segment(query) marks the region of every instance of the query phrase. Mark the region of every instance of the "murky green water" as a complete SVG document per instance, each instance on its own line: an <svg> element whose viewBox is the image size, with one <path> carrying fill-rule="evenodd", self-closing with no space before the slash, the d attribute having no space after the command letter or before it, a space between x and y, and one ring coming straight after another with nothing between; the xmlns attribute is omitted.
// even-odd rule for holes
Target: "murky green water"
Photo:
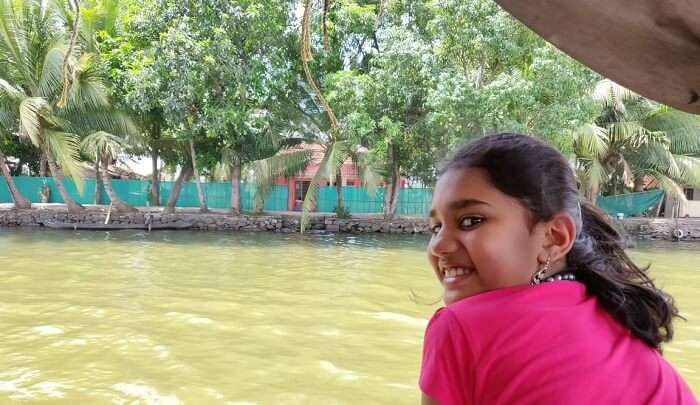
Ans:
<svg viewBox="0 0 700 405"><path fill-rule="evenodd" d="M0 230L0 403L120 403L168 404L187 403L278 404L409 404L418 402L417 382L422 336L426 321L437 305L412 301L412 290L425 302L439 296L438 287L427 267L424 251L425 237L409 238L256 234L115 232L107 233ZM696 392L700 392L700 245L667 244L642 247L634 251L637 259L654 262L654 275L675 295L688 323L678 323L677 339L665 352Z"/></svg>

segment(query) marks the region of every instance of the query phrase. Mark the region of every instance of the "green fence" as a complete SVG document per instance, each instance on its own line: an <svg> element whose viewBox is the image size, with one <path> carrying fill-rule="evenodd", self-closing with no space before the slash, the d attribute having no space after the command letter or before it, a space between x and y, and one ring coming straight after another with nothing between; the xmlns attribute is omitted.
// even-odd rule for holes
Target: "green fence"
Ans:
<svg viewBox="0 0 700 405"><path fill-rule="evenodd" d="M113 179L112 183L115 193L123 200L132 206L148 206L149 199L150 182L146 181ZM62 203L63 200L56 187L53 178L31 177L20 176L12 178L20 192L33 203L40 203L40 190L45 183L51 189L49 203ZM230 208L230 196L231 186L229 182L203 183L208 205L212 208ZM87 179L83 183L84 187L83 192L79 194L72 180L65 180L64 183L70 196L81 204L94 204L95 184L95 179ZM287 186L274 186L268 193L264 202L264 209L270 211L283 211L287 209ZM199 207L195 182L185 182L177 201L176 206L181 207ZM241 188L241 201L243 210L252 210L254 206L255 194L253 185L242 183ZM175 183L163 180L160 184L161 202L165 204ZM4 179L0 177L0 203L11 203L12 199ZM109 198L102 187L100 204L109 204Z"/></svg>
<svg viewBox="0 0 700 405"><path fill-rule="evenodd" d="M624 216L640 216L657 207L664 195L663 190L651 190L653 191L639 192L613 196L602 196L598 197L596 204L611 215L624 214Z"/></svg>
<svg viewBox="0 0 700 405"><path fill-rule="evenodd" d="M40 191L43 185L46 184L50 187L50 197L49 202L56 203L64 202L55 185L54 179L50 177L22 177L13 177L13 181L22 195L33 203L41 202ZM95 181L88 179L83 182L84 188L82 194L78 192L73 182L69 180L63 182L70 196L78 202L82 204L89 204L94 202L95 186ZM115 180L114 187L115 191L126 200L135 184L120 184L123 182L136 183L137 188L148 184L140 181L124 180L120 180L118 184ZM4 180L4 178L0 178L0 203L5 203L12 202L11 196ZM109 199L103 189L101 203L109 204Z"/></svg>
<svg viewBox="0 0 700 405"><path fill-rule="evenodd" d="M612 215L640 216L655 208L662 200L664 193L660 189L651 191L612 196L602 196L598 198L597 205ZM347 186L342 189L346 210L353 214L374 213L383 213L384 188L379 188L372 192L360 187ZM424 216L429 213L432 197L432 188L405 188L400 190L397 211L397 215ZM112 183L114 190L121 199L134 206L147 206L150 187L150 181L113 179ZM14 181L21 193L33 203L40 202L40 188L46 183L51 189L50 202L59 203L63 202L52 177L13 177ZM230 209L230 199L231 185L227 182L209 182L203 184L208 204L211 208ZM288 211L288 190L286 184L272 187L264 202L264 211ZM78 193L72 181L68 180L64 182L69 194L80 204L90 204L94 202L95 179L85 179L83 194ZM336 212L336 187L320 187L317 202L317 212L326 213ZM176 207L198 207L198 197L195 182L184 182ZM241 202L243 211L253 211L255 204L255 189L252 184L241 183ZM175 183L163 180L160 185L161 203L165 204ZM0 177L0 203L10 203L12 200L4 178ZM109 204L109 199L103 188L100 204Z"/></svg>
<svg viewBox="0 0 700 405"><path fill-rule="evenodd" d="M383 213L384 188L379 188L373 194L362 187L343 187L344 206L351 213ZM432 198L432 188L405 188L400 190L397 209L397 214L402 215L407 215L423 216L428 214ZM334 212L337 204L337 193L335 187L323 187L319 189L319 196L317 206L317 212Z"/></svg>
<svg viewBox="0 0 700 405"><path fill-rule="evenodd" d="M363 188L348 186L343 187L344 207L351 213L379 213L383 212L383 203L384 189L377 189L373 194ZM317 212L335 212L337 203L337 192L335 187L320 187L317 205Z"/></svg>
<svg viewBox="0 0 700 405"><path fill-rule="evenodd" d="M383 213L384 188L379 188L372 192L360 187L345 186L343 190L344 204L351 213L359 214L368 213ZM406 188L400 190L397 212L400 215L427 215L432 197L432 188ZM150 187L150 181L113 179L112 182L114 190L119 197L129 204L135 206L147 206ZM13 177L14 181L21 193L33 203L40 202L40 188L47 183L51 190L49 203L63 203L52 177ZM229 209L231 187L229 182L209 182L203 184L208 204L212 208ZM288 190L286 185L272 187L264 201L264 211L288 211ZM64 183L71 197L81 204L90 204L94 203L95 179L85 179L83 193L78 193L72 181L66 179ZM317 212L330 213L336 211L336 187L321 187L317 201ZM198 207L198 197L195 182L184 182L176 207ZM241 202L243 211L253 211L255 203L255 189L253 185L244 183L241 186ZM175 183L163 180L160 184L161 202L165 204ZM11 197L4 180L0 176L0 203L12 203ZM109 204L109 199L103 188L100 204Z"/></svg>

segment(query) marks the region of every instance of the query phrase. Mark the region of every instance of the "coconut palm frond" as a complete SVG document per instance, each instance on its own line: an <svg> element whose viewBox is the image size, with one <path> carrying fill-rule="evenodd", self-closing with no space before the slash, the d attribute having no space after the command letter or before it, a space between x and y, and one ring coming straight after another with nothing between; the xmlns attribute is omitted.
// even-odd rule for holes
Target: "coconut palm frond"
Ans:
<svg viewBox="0 0 700 405"><path fill-rule="evenodd" d="M82 134L87 134L102 130L124 138L135 144L139 133L138 128L130 117L122 112L115 110L103 109L101 110L84 111L74 110L58 110L58 116L62 126L71 132Z"/></svg>
<svg viewBox="0 0 700 405"><path fill-rule="evenodd" d="M648 168L666 173L672 170L673 161L673 157L667 148L660 144L651 144L647 145L644 145L636 150L635 153L628 157L633 164L641 170Z"/></svg>
<svg viewBox="0 0 700 405"><path fill-rule="evenodd" d="M318 169L311 180L302 205L302 212L300 220L300 230L302 234L305 231L309 223L309 218L311 210L315 208L317 202L317 198L320 186L320 180L324 177L323 173L327 173L329 164L330 154L328 150L323 156Z"/></svg>
<svg viewBox="0 0 700 405"><path fill-rule="evenodd" d="M683 155L673 155L674 160L679 169L680 174L677 178L683 186L691 186L695 188L700 188L700 157L694 157Z"/></svg>
<svg viewBox="0 0 700 405"><path fill-rule="evenodd" d="M56 40L48 49L43 62L41 75L38 85L39 95L47 99L56 99L62 90L63 82L63 62L66 51L64 41L62 39Z"/></svg>
<svg viewBox="0 0 700 405"><path fill-rule="evenodd" d="M644 130L640 122L636 121L622 121L610 124L608 128L608 135L612 143L617 143L632 142L636 144L637 138Z"/></svg>
<svg viewBox="0 0 700 405"><path fill-rule="evenodd" d="M625 112L625 101L626 101L641 97L639 95L628 89L608 79L604 79L596 84L593 94L593 99L599 102L605 107L609 107L623 113Z"/></svg>
<svg viewBox="0 0 700 405"><path fill-rule="evenodd" d="M51 108L44 98L37 97L27 97L20 104L19 110L20 126L20 136L27 138L37 147L42 147L43 142L42 135L42 119L51 120Z"/></svg>
<svg viewBox="0 0 700 405"><path fill-rule="evenodd" d="M586 124L576 129L574 136L574 148L578 156L584 156L594 158L601 160L607 155L609 138L605 129L594 124Z"/></svg>
<svg viewBox="0 0 700 405"><path fill-rule="evenodd" d="M585 180L584 182L588 187L587 191L591 192L589 191L596 189L600 189L600 186L608 181L610 174L606 167L598 160L592 160L589 164L584 171L585 175Z"/></svg>
<svg viewBox="0 0 700 405"><path fill-rule="evenodd" d="M65 175L73 180L79 193L82 193L83 187L84 174L80 164L80 150L79 137L74 134L46 129L44 134L48 153L55 157L56 161L61 167Z"/></svg>
<svg viewBox="0 0 700 405"><path fill-rule="evenodd" d="M104 74L100 69L95 54L85 53L80 58L73 68L74 79L69 85L67 102L64 108L74 110L96 110L110 107L109 106L106 87L103 80Z"/></svg>
<svg viewBox="0 0 700 405"><path fill-rule="evenodd" d="M268 158L255 161L251 163L250 167L253 171L254 175L254 181L256 192L255 196L258 207L261 207L264 199L278 177L291 177L302 171L308 166L312 159L312 154L310 150L299 150L295 151L284 152Z"/></svg>
<svg viewBox="0 0 700 405"><path fill-rule="evenodd" d="M322 173L328 178L332 184L335 180L337 172L349 156L350 154L350 143L344 140L334 142L328 145L326 153L329 155L328 163L326 167L326 172Z"/></svg>
<svg viewBox="0 0 700 405"><path fill-rule="evenodd" d="M284 152L268 158L259 160L252 162L251 167L254 171L255 181L256 185L260 187L264 184L268 184L273 183L276 178L281 177L291 177L297 174L306 168L311 161L312 155L310 150L299 150L297 151Z"/></svg>
<svg viewBox="0 0 700 405"><path fill-rule="evenodd" d="M5 61L12 69L16 73L25 80L30 87L35 87L34 79L29 64L24 63L30 59L27 53L28 47L27 41L29 36L25 29L26 23L22 18L22 14L18 11L27 6L19 2L14 2L11 0L2 0L0 3L0 52L5 54Z"/></svg>
<svg viewBox="0 0 700 405"><path fill-rule="evenodd" d="M98 156L109 161L115 160L118 156L121 153L128 147L128 143L123 139L115 135L103 131L99 131L85 137L80 144L81 149L87 153L94 156Z"/></svg>
<svg viewBox="0 0 700 405"><path fill-rule="evenodd" d="M357 169L363 187L365 187L370 195L374 195L382 180L381 171L376 162L371 156L369 151L361 151L350 154Z"/></svg>
<svg viewBox="0 0 700 405"><path fill-rule="evenodd" d="M678 185L678 183L664 174L656 171L647 171L646 175L653 177L656 181L660 189L664 191L667 195L683 203L687 201L685 194L682 187Z"/></svg>
<svg viewBox="0 0 700 405"><path fill-rule="evenodd" d="M22 101L26 97L25 93L21 90L17 88L5 80L0 77L0 100L7 100L7 102L13 102L18 103Z"/></svg>
<svg viewBox="0 0 700 405"><path fill-rule="evenodd" d="M660 108L660 110L651 114L644 120L644 127L652 131L663 131L669 139L671 151L679 154L700 153L700 116L690 114L668 108Z"/></svg>
<svg viewBox="0 0 700 405"><path fill-rule="evenodd" d="M8 131L10 127L14 127L18 118L18 111L17 107L25 97L23 93L14 88L4 80L0 79L0 128L4 127Z"/></svg>
<svg viewBox="0 0 700 405"><path fill-rule="evenodd" d="M2 100L0 100L0 130L4 130L8 132L14 132L18 118L16 109L11 107L7 105L3 105Z"/></svg>
<svg viewBox="0 0 700 405"><path fill-rule="evenodd" d="M677 161L671 153L671 152L667 150L666 159L668 162L668 167L665 173L669 177L673 179L680 179L683 175L681 167L678 165Z"/></svg>

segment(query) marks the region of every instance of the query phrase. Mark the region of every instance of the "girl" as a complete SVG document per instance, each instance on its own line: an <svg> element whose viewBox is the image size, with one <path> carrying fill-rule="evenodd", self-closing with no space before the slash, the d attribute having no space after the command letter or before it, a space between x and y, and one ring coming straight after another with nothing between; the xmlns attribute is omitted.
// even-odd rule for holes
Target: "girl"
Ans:
<svg viewBox="0 0 700 405"><path fill-rule="evenodd" d="M698 404L687 385L660 353L661 343L672 339L672 318L679 315L670 296L658 289L645 273L626 254L621 236L595 207L579 199L573 170L557 150L531 137L513 134L501 134L481 138L461 148L441 166L430 215L432 236L428 249L429 260L443 289L445 306L435 313L426 329L420 382L424 404L657 404L661 405Z"/></svg>

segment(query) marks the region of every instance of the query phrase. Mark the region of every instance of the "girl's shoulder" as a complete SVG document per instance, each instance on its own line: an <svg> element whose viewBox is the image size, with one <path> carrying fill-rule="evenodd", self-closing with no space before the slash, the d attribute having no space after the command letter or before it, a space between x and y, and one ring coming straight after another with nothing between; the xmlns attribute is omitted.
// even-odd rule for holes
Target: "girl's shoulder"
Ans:
<svg viewBox="0 0 700 405"><path fill-rule="evenodd" d="M470 316L489 315L495 311L501 316L511 314L517 315L523 312L536 314L542 311L546 312L550 311L576 308L587 302L595 301L594 297L587 295L585 286L581 283L573 281L558 281L556 282L546 283L535 286L527 285L492 290L460 300L446 307L457 316Z"/></svg>
<svg viewBox="0 0 700 405"><path fill-rule="evenodd" d="M596 329L606 330L619 328L613 319L598 305L595 297L588 295L583 284L570 281L559 281L535 286L520 286L488 291L459 301L437 310L428 324L428 328L450 334L454 338L469 341L469 345L478 353L485 343L500 340L505 336L512 336L516 341L522 336L536 339L538 335L543 338L562 333L569 334L582 333L585 328L589 334Z"/></svg>

